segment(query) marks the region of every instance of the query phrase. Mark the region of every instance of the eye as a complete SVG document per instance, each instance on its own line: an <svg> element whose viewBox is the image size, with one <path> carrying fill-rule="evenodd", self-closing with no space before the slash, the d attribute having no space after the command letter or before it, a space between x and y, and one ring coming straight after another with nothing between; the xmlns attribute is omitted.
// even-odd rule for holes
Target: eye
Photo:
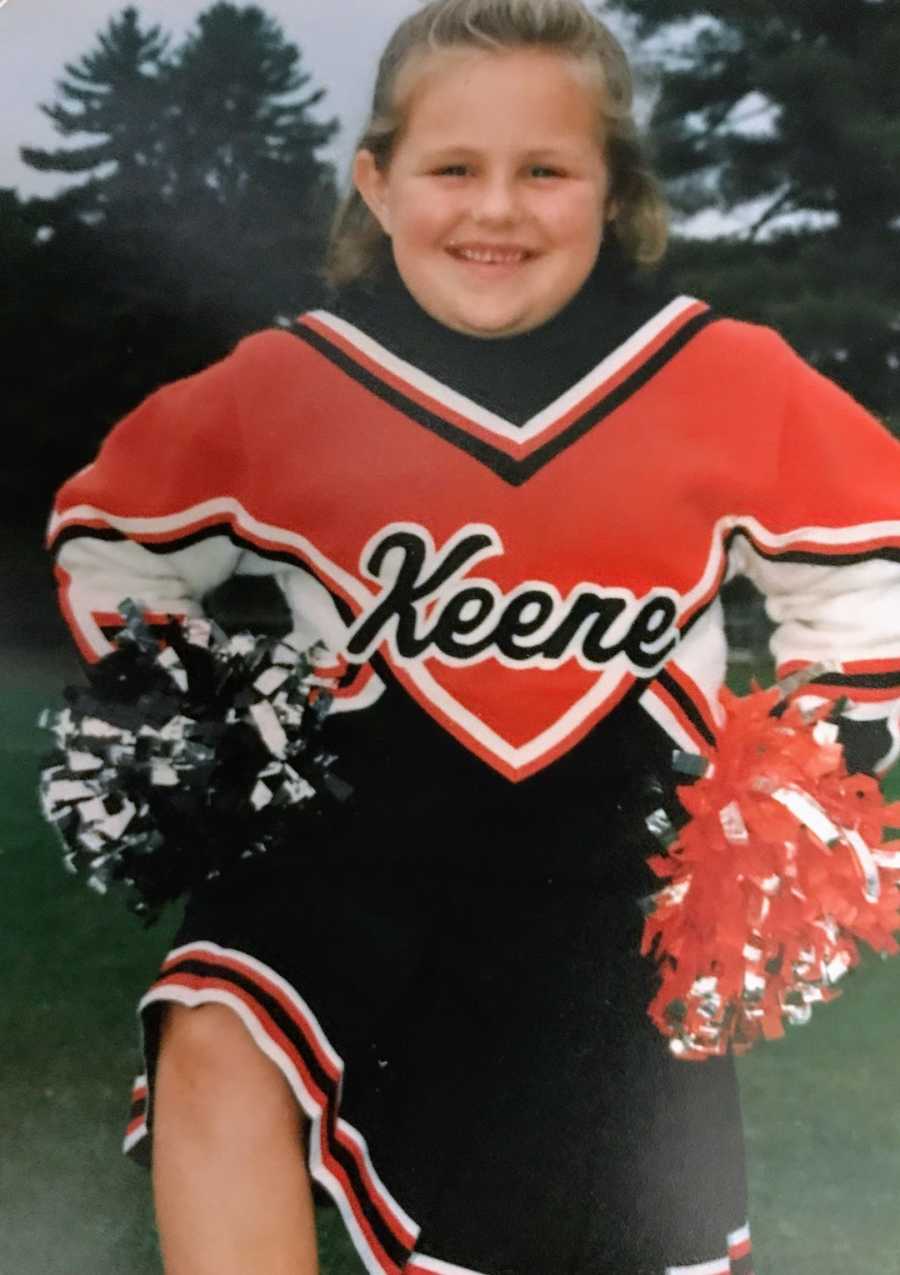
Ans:
<svg viewBox="0 0 900 1275"><path fill-rule="evenodd" d="M435 170L435 176L463 177L467 175L470 170L466 164L455 164L445 165Z"/></svg>
<svg viewBox="0 0 900 1275"><path fill-rule="evenodd" d="M529 170L529 176L544 179L561 177L563 173L559 169L544 165L532 165Z"/></svg>

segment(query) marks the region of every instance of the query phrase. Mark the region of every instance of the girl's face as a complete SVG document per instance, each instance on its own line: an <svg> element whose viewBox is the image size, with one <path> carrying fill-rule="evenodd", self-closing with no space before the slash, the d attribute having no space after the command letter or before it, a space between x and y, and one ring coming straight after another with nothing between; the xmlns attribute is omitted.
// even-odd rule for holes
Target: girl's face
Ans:
<svg viewBox="0 0 900 1275"><path fill-rule="evenodd" d="M408 102L405 126L386 170L380 172L370 151L359 151L354 164L355 184L391 241L397 268L407 288L425 311L452 329L478 337L502 337L524 332L550 319L576 294L594 265L609 214L609 175L598 130L597 90L577 62L548 50L516 49L496 53L464 50L433 54L421 68Z"/></svg>

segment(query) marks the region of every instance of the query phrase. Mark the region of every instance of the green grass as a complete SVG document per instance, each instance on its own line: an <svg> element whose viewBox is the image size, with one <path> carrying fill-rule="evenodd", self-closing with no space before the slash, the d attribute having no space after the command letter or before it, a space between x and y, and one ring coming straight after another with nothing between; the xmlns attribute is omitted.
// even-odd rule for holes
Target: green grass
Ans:
<svg viewBox="0 0 900 1275"><path fill-rule="evenodd" d="M33 723L40 703L56 698L58 677L42 673L2 694L3 728L0 746L0 896L4 901L0 951L5 987L0 1013L0 1272L18 1275L160 1275L147 1175L119 1157L130 1078L139 1065L133 1007L167 945L172 920L145 932L117 901L98 898L62 872L56 841L35 812L37 756L45 745ZM900 1068L900 964L873 958L847 980L847 994L780 1042L765 1045L740 1061L752 1179L752 1218L759 1275L852 1275L900 1270L900 1215L895 1207L900 1179L900 1107L894 1095ZM360 1270L332 1210L322 1215L323 1275L352 1275Z"/></svg>
<svg viewBox="0 0 900 1275"><path fill-rule="evenodd" d="M40 705L58 700L58 679L41 686L8 689L0 697L3 730L0 742L0 896L3 900L0 948L4 985L0 1011L0 1267L1 1275L158 1275L161 1270L154 1229L148 1175L119 1154L132 1076L141 1070L134 1007L166 950L175 922L174 914L145 931L117 900L97 897L63 871L56 839L37 814L35 797L39 756L47 742L33 725ZM332 1209L322 1213L321 1239L323 1275L354 1275L361 1270Z"/></svg>

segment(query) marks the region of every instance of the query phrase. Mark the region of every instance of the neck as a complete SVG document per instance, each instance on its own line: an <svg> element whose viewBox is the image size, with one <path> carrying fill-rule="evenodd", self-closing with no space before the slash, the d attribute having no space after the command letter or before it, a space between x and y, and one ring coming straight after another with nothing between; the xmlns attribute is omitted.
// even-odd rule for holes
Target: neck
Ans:
<svg viewBox="0 0 900 1275"><path fill-rule="evenodd" d="M514 424L524 423L588 372L660 306L655 292L634 284L619 254L605 245L589 278L560 312L539 326L520 334L489 339L457 332L428 315L410 294L392 265L376 283L350 288L337 299L336 311L401 358Z"/></svg>

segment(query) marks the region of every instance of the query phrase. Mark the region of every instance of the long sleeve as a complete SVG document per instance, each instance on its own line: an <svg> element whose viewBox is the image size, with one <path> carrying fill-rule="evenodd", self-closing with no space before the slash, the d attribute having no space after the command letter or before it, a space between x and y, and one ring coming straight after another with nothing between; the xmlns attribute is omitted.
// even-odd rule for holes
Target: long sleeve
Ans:
<svg viewBox="0 0 900 1275"><path fill-rule="evenodd" d="M780 459L771 505L784 511L777 526L773 518L744 520L732 547L733 568L746 574L765 595L768 613L776 626L771 644L780 676L810 664L825 664L829 669L814 680L815 694L826 698L849 697L847 716L853 723L877 723L882 754L877 763L882 768L897 756L900 709L900 446L884 428L847 395L779 342L778 357L785 362L785 382Z"/></svg>
<svg viewBox="0 0 900 1275"><path fill-rule="evenodd" d="M128 596L146 611L149 619L199 614L202 596L234 572L241 550L224 534L197 536L212 517L220 523L235 495L242 471L244 452L233 384L240 348L229 358L189 378L167 385L150 396L111 431L94 462L71 478L58 492L48 531L48 542L53 552L61 607L84 657L93 663L110 649L109 635L118 625L118 606Z"/></svg>

